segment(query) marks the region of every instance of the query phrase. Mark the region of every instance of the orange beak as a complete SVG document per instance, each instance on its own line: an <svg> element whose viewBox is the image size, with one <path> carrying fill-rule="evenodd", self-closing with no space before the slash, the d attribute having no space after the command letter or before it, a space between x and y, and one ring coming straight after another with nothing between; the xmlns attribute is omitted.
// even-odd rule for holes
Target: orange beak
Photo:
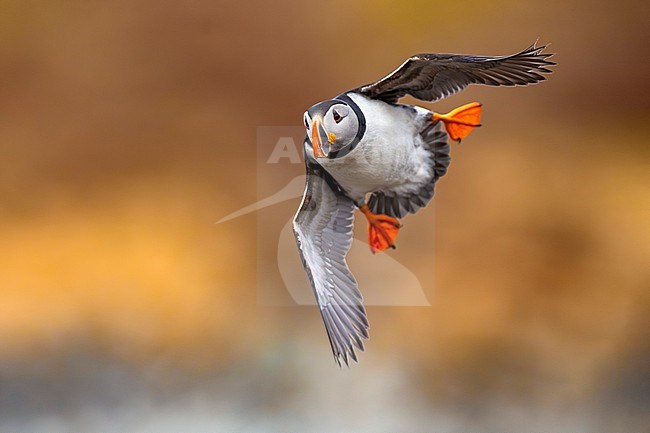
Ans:
<svg viewBox="0 0 650 433"><path fill-rule="evenodd" d="M312 125L311 140L313 148L314 156L317 158L324 158L328 155L330 148L330 144L327 133L325 131L322 126L319 118L314 118Z"/></svg>

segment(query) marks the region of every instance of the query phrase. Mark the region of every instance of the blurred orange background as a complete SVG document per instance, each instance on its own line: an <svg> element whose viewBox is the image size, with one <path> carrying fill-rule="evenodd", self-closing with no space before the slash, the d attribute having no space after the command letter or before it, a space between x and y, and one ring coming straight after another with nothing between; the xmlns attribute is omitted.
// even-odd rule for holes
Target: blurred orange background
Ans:
<svg viewBox="0 0 650 433"><path fill-rule="evenodd" d="M0 397L1 431L589 431L644 431L650 424L648 412L650 208L649 144L650 86L648 7L640 1L548 1L278 2L168 1L58 2L9 0L0 2ZM538 38L557 54L555 73L542 85L511 90L475 86L442 102L419 104L443 112L474 99L484 103L483 127L454 150L451 171L437 186L434 223L432 209L407 218L396 255L418 275L435 266L435 296L429 308L370 307L371 337L360 363L342 371L334 365L319 314L314 307L268 307L256 303L255 215L216 226L218 218L257 200L255 184L256 127L264 125L300 126L305 108L355 86L380 78L416 52L500 55L521 50Z"/></svg>

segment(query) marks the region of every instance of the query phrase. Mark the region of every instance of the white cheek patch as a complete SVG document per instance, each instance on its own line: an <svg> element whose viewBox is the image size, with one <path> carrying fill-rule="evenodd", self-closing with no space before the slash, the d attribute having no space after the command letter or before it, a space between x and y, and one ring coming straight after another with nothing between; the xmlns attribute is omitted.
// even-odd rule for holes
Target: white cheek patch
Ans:
<svg viewBox="0 0 650 433"><path fill-rule="evenodd" d="M333 108L340 116L344 118L348 116L350 112L350 108L346 105L341 104L339 105L335 105Z"/></svg>

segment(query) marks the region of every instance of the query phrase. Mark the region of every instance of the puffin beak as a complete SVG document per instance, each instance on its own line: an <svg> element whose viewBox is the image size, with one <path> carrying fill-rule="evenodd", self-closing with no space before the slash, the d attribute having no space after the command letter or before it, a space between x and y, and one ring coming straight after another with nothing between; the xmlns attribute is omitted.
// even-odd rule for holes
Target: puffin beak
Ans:
<svg viewBox="0 0 650 433"><path fill-rule="evenodd" d="M312 127L311 140L313 148L314 156L317 158L322 158L327 157L331 148L329 139L328 135L323 128L321 124L321 118L315 117L312 123Z"/></svg>

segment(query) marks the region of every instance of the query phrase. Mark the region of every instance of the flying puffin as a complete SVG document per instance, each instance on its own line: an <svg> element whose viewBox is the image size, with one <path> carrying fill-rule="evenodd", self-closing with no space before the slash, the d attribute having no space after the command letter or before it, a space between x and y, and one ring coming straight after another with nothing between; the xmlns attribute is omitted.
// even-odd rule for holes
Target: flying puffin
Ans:
<svg viewBox="0 0 650 433"><path fill-rule="evenodd" d="M354 347L364 350L362 339L368 339L368 321L356 280L347 266L346 255L352 243L354 211L359 208L368 221L368 242L373 253L392 248L401 225L398 219L418 211L433 198L435 182L446 173L450 162L450 147L448 139L460 142L475 127L480 126L481 104L475 102L464 105L446 114L439 114L417 106L398 104L398 100L407 94L424 101L436 101L462 90L472 83L496 86L523 86L543 81L555 63L547 60L552 54L542 52L547 47L534 44L521 52L506 56L471 56L451 54L417 54L408 59L393 72L378 81L356 88L314 105L304 113L304 125L307 131L304 148L307 177L303 198L293 222L294 233L304 266L316 297L335 359L339 366L350 358L357 361Z"/></svg>

